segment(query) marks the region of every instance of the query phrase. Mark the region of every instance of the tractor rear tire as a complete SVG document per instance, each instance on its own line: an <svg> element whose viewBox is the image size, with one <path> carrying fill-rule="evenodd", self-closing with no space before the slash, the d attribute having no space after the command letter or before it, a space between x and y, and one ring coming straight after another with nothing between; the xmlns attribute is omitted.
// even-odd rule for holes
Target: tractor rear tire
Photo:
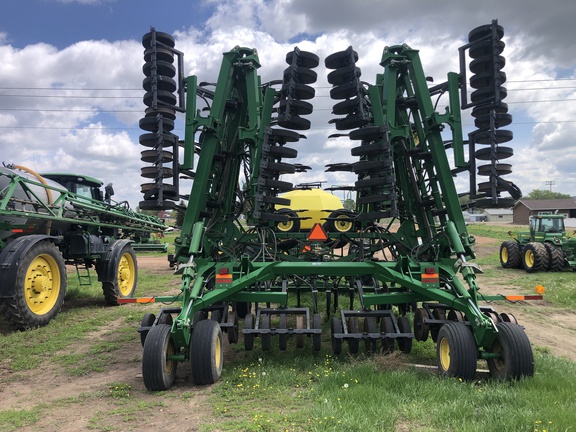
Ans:
<svg viewBox="0 0 576 432"><path fill-rule="evenodd" d="M2 306L1 310L6 320L14 327L20 330L29 329L47 325L59 312L64 302L67 284L67 275L63 257L55 245L51 242L42 240L29 247L24 248L24 252L11 256L10 266L18 266L13 278L4 278L0 282L3 286L13 287L13 297L2 299Z"/></svg>
<svg viewBox="0 0 576 432"><path fill-rule="evenodd" d="M166 324L161 324L154 327L149 331L145 341L142 358L142 371L144 383L147 389L151 391L163 391L169 389L174 383L176 378L177 360L168 360L167 357L175 354L175 349L171 334L171 327Z"/></svg>
<svg viewBox="0 0 576 432"><path fill-rule="evenodd" d="M114 306L119 305L118 299L132 297L137 285L137 264L135 252L128 242L120 248L114 248L111 259L106 265L115 265L113 281L106 281L102 282L102 288L105 299L108 304ZM108 273L110 269L102 267L98 267L99 275Z"/></svg>
<svg viewBox="0 0 576 432"><path fill-rule="evenodd" d="M212 384L218 381L221 375L223 363L222 334L220 326L215 320L203 320L197 324L192 333L190 345L190 355L192 379L195 384L200 385Z"/></svg>
<svg viewBox="0 0 576 432"><path fill-rule="evenodd" d="M473 379L476 372L477 350L473 334L467 326L460 322L449 322L441 326L438 334L437 345L437 362L440 376L460 378L464 380L469 381Z"/></svg>
<svg viewBox="0 0 576 432"><path fill-rule="evenodd" d="M542 243L530 242L524 247L522 255L522 260L524 268L526 272L531 273L541 271L546 271L549 266L549 258L548 253L545 247Z"/></svg>
<svg viewBox="0 0 576 432"><path fill-rule="evenodd" d="M501 244L500 251L500 263L503 268L517 268L521 267L522 263L522 258L521 249L519 243L515 241L506 241Z"/></svg>
<svg viewBox="0 0 576 432"><path fill-rule="evenodd" d="M560 271L564 268L565 264L564 253L560 248L551 243L547 242L544 245L548 254L549 262L549 266L548 270L553 272Z"/></svg>
<svg viewBox="0 0 576 432"><path fill-rule="evenodd" d="M509 322L497 322L498 333L497 337L492 346L492 353L500 353L500 358L489 358L487 361L491 377L501 380L517 380L523 377L531 377L534 373L534 361L532 349L529 340L522 327L516 324Z"/></svg>

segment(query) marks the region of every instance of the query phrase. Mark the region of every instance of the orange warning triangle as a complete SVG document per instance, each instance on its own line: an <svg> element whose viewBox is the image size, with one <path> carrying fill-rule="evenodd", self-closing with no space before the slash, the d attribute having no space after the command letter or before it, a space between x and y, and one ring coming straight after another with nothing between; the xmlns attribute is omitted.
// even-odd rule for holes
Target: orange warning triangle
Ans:
<svg viewBox="0 0 576 432"><path fill-rule="evenodd" d="M315 223L308 235L308 240L315 241L326 241L328 238L327 234L323 227L320 223Z"/></svg>

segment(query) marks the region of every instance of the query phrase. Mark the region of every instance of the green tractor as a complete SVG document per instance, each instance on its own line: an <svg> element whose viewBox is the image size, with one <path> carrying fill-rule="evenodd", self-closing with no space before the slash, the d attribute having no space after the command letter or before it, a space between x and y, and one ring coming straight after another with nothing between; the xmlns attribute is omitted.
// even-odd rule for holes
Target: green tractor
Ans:
<svg viewBox="0 0 576 432"><path fill-rule="evenodd" d="M553 214L540 214L530 218L530 231L521 231L516 233L515 238L510 231L509 233L515 239L501 243L500 251L500 261L503 268L523 268L529 273L540 271L560 271L566 268L576 269L576 238L569 238L566 234L563 215Z"/></svg>

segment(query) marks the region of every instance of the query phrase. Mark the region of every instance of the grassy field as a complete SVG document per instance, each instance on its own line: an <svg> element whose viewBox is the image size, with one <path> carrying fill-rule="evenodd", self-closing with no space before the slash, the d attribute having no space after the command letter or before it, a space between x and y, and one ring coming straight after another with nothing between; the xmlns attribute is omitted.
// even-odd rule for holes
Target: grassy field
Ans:
<svg viewBox="0 0 576 432"><path fill-rule="evenodd" d="M48 327L25 332L10 332L0 321L0 387L48 371L66 381L80 380L87 377L102 377L102 385L96 390L88 390L47 403L41 399L28 408L0 405L0 431L47 429L41 426L55 408L69 410L71 416L90 407L86 429L97 431L148 430L151 421L171 428L164 430L243 431L571 431L576 423L576 363L552 356L545 348L535 348L536 372L533 378L510 383L494 382L481 372L473 382L438 378L434 371L436 359L435 347L431 340L415 344L411 355L348 355L347 347L339 358L331 354L327 322L321 352L312 352L310 339L305 341L305 350L296 349L291 339L287 352L280 351L273 340L271 352L263 352L257 341L254 351L245 352L242 344L232 345L226 355L222 378L216 385L198 388L187 382L180 382L168 392L152 393L145 390L139 378L133 379L140 367L141 350L125 355L126 346L134 346L138 336L135 331L146 308L154 311L159 307L141 306L103 307L100 287L95 284L89 289L79 287L71 276L67 306ZM561 281L555 273L545 284L554 307L573 307L575 274L563 272ZM137 295L158 294L160 286L178 286L177 276L158 276L142 268ZM135 371L122 380L105 378L123 362ZM191 416L191 405L201 394L202 399L193 420L173 416L178 405ZM482 232L472 225L469 230L474 234L502 239L499 228ZM481 265L496 265L498 256L493 254L482 260ZM83 352L75 352L75 346L87 345ZM517 275L519 286L527 275ZM106 329L114 322L114 331Z"/></svg>

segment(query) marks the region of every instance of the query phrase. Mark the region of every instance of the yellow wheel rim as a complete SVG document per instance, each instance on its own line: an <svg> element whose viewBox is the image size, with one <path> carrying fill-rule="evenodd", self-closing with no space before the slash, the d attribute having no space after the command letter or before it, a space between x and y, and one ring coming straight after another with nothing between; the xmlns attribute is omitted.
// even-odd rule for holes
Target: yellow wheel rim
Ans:
<svg viewBox="0 0 576 432"><path fill-rule="evenodd" d="M118 284L120 295L124 297L129 296L131 293L134 285L136 274L135 267L135 263L133 257L130 253L125 253L121 258L118 267Z"/></svg>
<svg viewBox="0 0 576 432"><path fill-rule="evenodd" d="M168 376L169 375L171 374L174 367L175 361L173 360L169 360L168 357L174 355L175 352L174 347L173 341L171 339L168 343L166 353L165 372Z"/></svg>
<svg viewBox="0 0 576 432"><path fill-rule="evenodd" d="M290 220L286 221L288 222L281 222L277 224L277 227L279 231L285 232L289 232L293 229L294 225L294 221Z"/></svg>
<svg viewBox="0 0 576 432"><path fill-rule="evenodd" d="M448 342L445 338L440 341L439 348L439 352L440 362L441 366L444 371L448 371L450 367L451 358L450 357L450 347Z"/></svg>
<svg viewBox="0 0 576 432"><path fill-rule="evenodd" d="M533 267L534 265L534 255L533 251L528 249L525 253L525 260L526 264L530 267Z"/></svg>
<svg viewBox="0 0 576 432"><path fill-rule="evenodd" d="M506 263L508 262L508 257L509 259L508 252L507 248L504 247L502 250L501 257L503 262Z"/></svg>
<svg viewBox="0 0 576 432"><path fill-rule="evenodd" d="M214 354L215 358L214 359L214 363L216 367L216 369L220 369L222 360L221 345L221 338L219 334L216 340L216 345L214 350Z"/></svg>
<svg viewBox="0 0 576 432"><path fill-rule="evenodd" d="M334 222L334 226L337 231L342 233L350 231L352 228L352 220L351 222L349 216L343 215L339 215Z"/></svg>
<svg viewBox="0 0 576 432"><path fill-rule="evenodd" d="M60 294L61 280L61 276L57 261L51 256L47 254L41 254L34 258L27 270L24 285L25 297L26 303L31 312L37 315L43 315L51 311L54 307Z"/></svg>

